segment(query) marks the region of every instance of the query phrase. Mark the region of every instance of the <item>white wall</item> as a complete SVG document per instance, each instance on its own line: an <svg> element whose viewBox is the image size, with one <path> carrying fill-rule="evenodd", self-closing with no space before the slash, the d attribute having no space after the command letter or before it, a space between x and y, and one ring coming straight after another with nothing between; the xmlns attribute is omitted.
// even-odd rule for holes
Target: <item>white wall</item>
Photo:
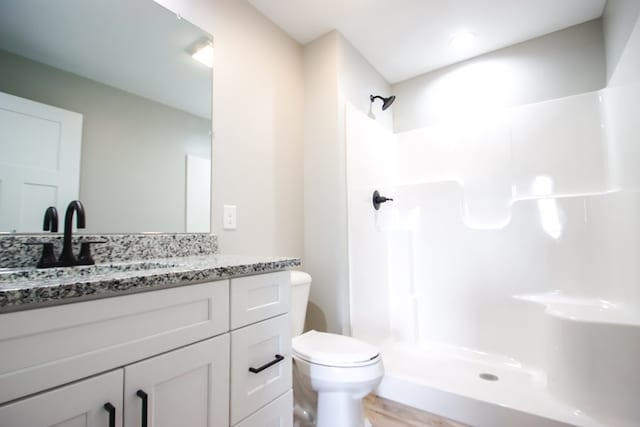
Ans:
<svg viewBox="0 0 640 427"><path fill-rule="evenodd" d="M341 109L341 118L344 118L344 108L346 103L363 112L389 130L393 129L393 109L381 110L382 101L376 100L373 105L370 101L370 95L381 95L386 97L391 95L391 86L372 66L340 33L336 33L338 48L339 88L341 100L340 105Z"/></svg>
<svg viewBox="0 0 640 427"><path fill-rule="evenodd" d="M607 41L607 49L616 42L611 48L615 50L616 55L607 54L607 68L609 72L608 87L630 85L640 82L640 2L620 0L610 0L605 11L605 17L604 36Z"/></svg>
<svg viewBox="0 0 640 427"><path fill-rule="evenodd" d="M338 145L338 83L337 60L337 33L333 32L310 43L304 47L305 119L304 158L304 269L310 273L313 279L311 290L307 322L310 328L321 330L340 331L345 319L340 312L337 284L340 276L340 270L344 268L344 247L346 238L340 208L342 187L340 166L341 162L341 154Z"/></svg>
<svg viewBox="0 0 640 427"><path fill-rule="evenodd" d="M219 236L221 251L227 253L301 256L303 251L303 81L301 46L268 20L245 1L233 0L157 0L162 4L214 35L215 58L213 94L213 127L215 134L212 153L213 197L213 232ZM238 229L233 231L222 230L222 211L225 204L238 205Z"/></svg>
<svg viewBox="0 0 640 427"><path fill-rule="evenodd" d="M627 39L622 42L624 46L613 63L608 63L611 73L607 88L604 92L604 112L607 124L605 131L607 135L610 179L617 187L627 189L640 190L640 170L637 166L640 162L640 128L637 117L640 112L640 18L634 5L629 4L622 14L617 15L622 26L628 20L622 15L635 13L636 19ZM617 21L610 20L609 25L605 27L606 32L605 37L611 39Z"/></svg>
<svg viewBox="0 0 640 427"><path fill-rule="evenodd" d="M640 1L636 0L608 0L606 4L603 16L603 20L604 38L606 50L607 78L611 79L620 59L623 55L628 40L633 30L640 11Z"/></svg>
<svg viewBox="0 0 640 427"><path fill-rule="evenodd" d="M595 20L490 53L393 85L392 89L397 98L394 108L394 126L396 131L406 131L445 121L452 117L473 117L491 110L543 101L601 89L605 86L604 45L601 20Z"/></svg>
<svg viewBox="0 0 640 427"><path fill-rule="evenodd" d="M369 113L369 94L389 95L390 87L375 69L335 30L304 46L305 114L305 151L304 155L305 209L304 267L313 277L310 300L312 304L308 313L308 325L313 328L343 333L349 333L349 273L347 227L345 120L345 106L348 101L362 111ZM387 128L391 128L392 119L390 109L383 113L378 104L373 107L372 115Z"/></svg>

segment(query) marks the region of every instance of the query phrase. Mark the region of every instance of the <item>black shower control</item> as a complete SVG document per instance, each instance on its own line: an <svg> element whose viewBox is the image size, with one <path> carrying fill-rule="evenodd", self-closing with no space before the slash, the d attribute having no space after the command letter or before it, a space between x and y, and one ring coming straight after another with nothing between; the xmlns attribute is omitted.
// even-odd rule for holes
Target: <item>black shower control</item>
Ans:
<svg viewBox="0 0 640 427"><path fill-rule="evenodd" d="M388 198L380 195L378 191L376 189L373 194L372 200L373 204L375 210L379 210L381 204L386 202L389 201L393 201L393 199L392 198Z"/></svg>

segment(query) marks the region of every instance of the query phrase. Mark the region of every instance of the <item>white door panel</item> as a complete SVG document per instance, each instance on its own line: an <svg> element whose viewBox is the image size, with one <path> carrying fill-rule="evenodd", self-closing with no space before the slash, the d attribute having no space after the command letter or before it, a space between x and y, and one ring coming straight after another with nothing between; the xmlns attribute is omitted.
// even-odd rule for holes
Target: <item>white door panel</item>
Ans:
<svg viewBox="0 0 640 427"><path fill-rule="evenodd" d="M43 214L47 206L55 206L61 212L71 200L77 199L79 195L79 186L82 128L83 115L0 92L0 231L32 232L41 230Z"/></svg>
<svg viewBox="0 0 640 427"><path fill-rule="evenodd" d="M198 157L197 156L187 155L186 160L186 229L187 233L210 233L210 228L211 187L211 160Z"/></svg>

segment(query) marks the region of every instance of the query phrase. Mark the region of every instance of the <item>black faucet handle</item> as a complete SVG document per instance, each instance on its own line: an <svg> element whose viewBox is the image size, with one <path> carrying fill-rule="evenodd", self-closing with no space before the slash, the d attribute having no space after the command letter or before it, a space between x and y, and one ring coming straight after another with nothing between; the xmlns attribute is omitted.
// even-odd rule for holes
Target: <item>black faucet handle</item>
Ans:
<svg viewBox="0 0 640 427"><path fill-rule="evenodd" d="M80 244L80 252L77 261L77 265L94 265L95 261L92 256L91 251L91 244L102 244L108 242L105 240L84 240L79 242Z"/></svg>
<svg viewBox="0 0 640 427"><path fill-rule="evenodd" d="M40 258L36 266L38 268L50 268L59 266L59 263L55 255L54 248L54 243L50 241L43 241L39 242L27 242L26 244L31 246L42 245L42 253Z"/></svg>

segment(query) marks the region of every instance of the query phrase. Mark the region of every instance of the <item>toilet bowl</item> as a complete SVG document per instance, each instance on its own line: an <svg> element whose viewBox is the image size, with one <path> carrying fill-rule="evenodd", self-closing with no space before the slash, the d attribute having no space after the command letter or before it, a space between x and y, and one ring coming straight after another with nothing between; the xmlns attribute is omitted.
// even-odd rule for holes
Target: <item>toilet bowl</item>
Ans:
<svg viewBox="0 0 640 427"><path fill-rule="evenodd" d="M292 284L292 306L293 336L292 343L294 395L296 407L294 411L295 425L299 427L362 427L370 425L364 417L362 409L362 399L377 387L384 374L382 359L378 349L374 346L350 337L334 334L312 331L302 334L311 278L307 273L295 271L291 274Z"/></svg>

